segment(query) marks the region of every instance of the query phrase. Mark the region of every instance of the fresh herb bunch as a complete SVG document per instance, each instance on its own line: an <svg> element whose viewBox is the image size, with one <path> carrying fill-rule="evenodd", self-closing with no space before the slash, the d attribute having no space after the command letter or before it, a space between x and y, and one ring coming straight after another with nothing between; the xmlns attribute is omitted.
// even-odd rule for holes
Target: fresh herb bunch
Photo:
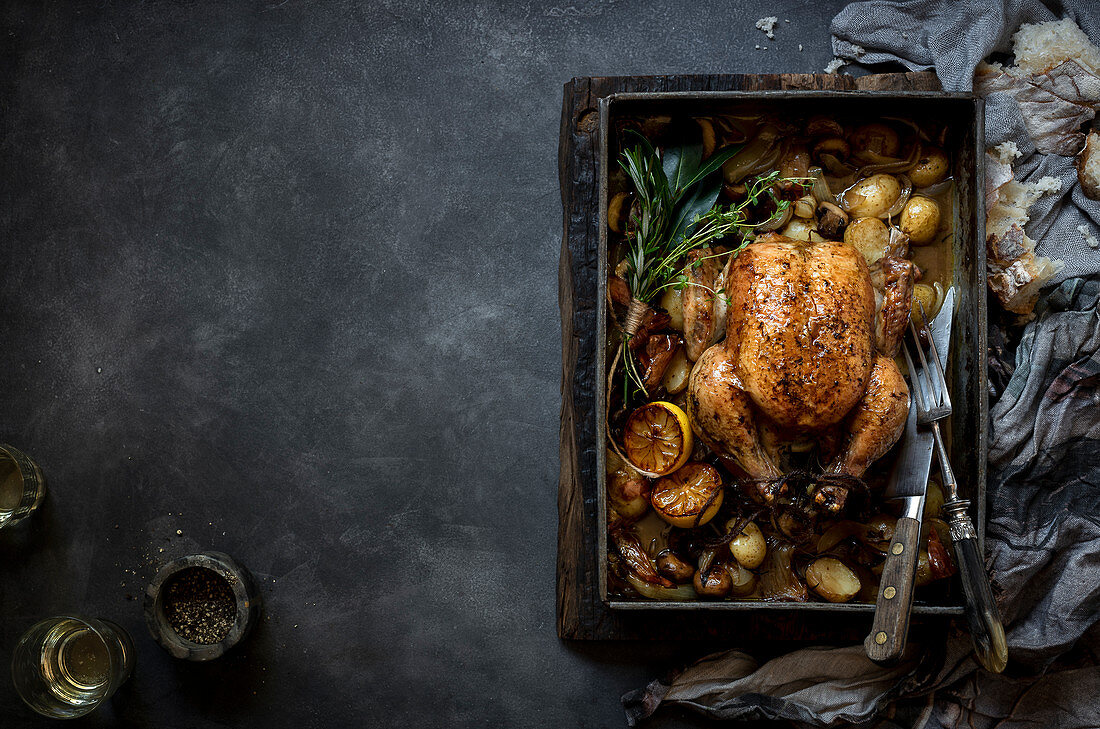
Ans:
<svg viewBox="0 0 1100 729"><path fill-rule="evenodd" d="M778 171L773 171L768 174L756 177L747 185L745 200L727 207L716 206L696 218L691 235L685 238L668 257L670 261L680 260L687 252L705 247L711 243L735 234L741 237L739 244L731 250L696 258L691 265L696 269L707 259L738 254L749 242L746 233L770 223L784 214L792 202L774 195L774 184L782 181L807 182L800 178L782 178ZM748 209L755 207L765 199L770 199L776 207L769 219L758 223L749 223ZM672 272L660 289L673 288L680 290L690 285L700 286L700 284L689 281L682 268L673 266ZM715 295L724 295L724 290L712 291Z"/></svg>
<svg viewBox="0 0 1100 729"><path fill-rule="evenodd" d="M722 183L711 175L740 150L740 146L727 147L715 153L703 165L701 144L696 144L667 149L663 157L643 135L636 134L639 140L637 145L624 151L620 164L634 185L637 197L637 205L631 216L634 231L628 238L626 280L633 299L648 304L667 282L668 268L691 249L686 249L675 255L688 230L698 217L714 207Z"/></svg>
<svg viewBox="0 0 1100 729"><path fill-rule="evenodd" d="M786 212L790 202L775 195L774 185L784 179L777 171L754 178L747 186L745 199L725 208L715 206L721 187L721 177L713 174L740 150L740 145L722 148L703 163L701 144L692 144L666 149L663 155L643 136L635 133L639 140L636 146L624 150L620 164L634 185L638 203L631 214L632 232L628 235L625 278L631 295L631 309L644 308L663 290L670 287L680 289L692 284L683 273L684 259L688 253L730 236L740 236L739 244L734 251L714 254L714 256L735 255L747 244L746 234L773 221ZM635 356L629 347L621 346L619 353L626 349L624 360L624 403L630 400L630 382L648 396ZM775 211L767 221L749 223L749 211L768 198L775 204ZM632 323L629 315L623 341L634 335L637 322ZM725 291L711 292L724 297ZM694 261L696 268L705 259Z"/></svg>

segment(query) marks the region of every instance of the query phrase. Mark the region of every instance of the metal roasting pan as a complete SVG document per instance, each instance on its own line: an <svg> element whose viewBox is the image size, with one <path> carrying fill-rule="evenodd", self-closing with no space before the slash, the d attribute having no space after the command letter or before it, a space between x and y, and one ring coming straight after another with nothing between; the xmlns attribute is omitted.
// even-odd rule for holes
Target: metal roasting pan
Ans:
<svg viewBox="0 0 1100 729"><path fill-rule="evenodd" d="M969 499L980 542L984 545L986 461L988 445L988 399L986 366L987 332L986 259L984 221L984 131L982 99L968 93L777 90L746 92L666 92L613 94L599 101L599 280L598 301L604 302L604 315L598 317L598 342L608 343L607 291L608 251L607 213L609 176L616 168L615 119L657 116L690 117L725 113L752 108L782 114L803 115L813 113L868 116L929 117L948 120L951 129L947 151L956 183L957 207L954 222L953 281L959 300L953 331L948 375L954 406L949 445L963 496ZM775 603L760 601L695 601L663 602L646 599L628 600L607 596L607 519L604 433L606 429L603 405L596 407L598 498L600 598L612 609L654 611L733 611L756 610L873 613L875 604ZM962 597L956 583L943 603L914 602L914 614L962 615ZM607 347L597 346L597 403L606 402Z"/></svg>

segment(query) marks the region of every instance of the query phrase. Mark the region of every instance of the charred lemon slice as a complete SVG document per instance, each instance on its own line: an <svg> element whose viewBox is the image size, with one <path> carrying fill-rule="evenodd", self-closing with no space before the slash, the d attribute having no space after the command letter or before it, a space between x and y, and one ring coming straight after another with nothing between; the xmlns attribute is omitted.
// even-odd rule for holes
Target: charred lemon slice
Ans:
<svg viewBox="0 0 1100 729"><path fill-rule="evenodd" d="M686 413L675 405L661 400L641 406L633 411L627 420L624 430L624 452L631 464L640 471L652 477L659 477L669 474L683 466L688 460L693 449L692 433Z"/></svg>
<svg viewBox="0 0 1100 729"><path fill-rule="evenodd" d="M723 495L721 477L716 469L705 463L694 462L686 465L670 475L658 480L652 490L651 503L657 514L665 521L676 527L691 528L707 523L716 515L722 503Z"/></svg>

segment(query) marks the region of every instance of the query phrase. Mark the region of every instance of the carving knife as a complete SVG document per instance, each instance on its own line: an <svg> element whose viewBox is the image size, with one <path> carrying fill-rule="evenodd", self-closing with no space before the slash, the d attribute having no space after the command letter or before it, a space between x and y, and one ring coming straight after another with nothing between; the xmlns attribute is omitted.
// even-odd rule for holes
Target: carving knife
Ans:
<svg viewBox="0 0 1100 729"><path fill-rule="evenodd" d="M899 659L906 645L919 551L919 536L930 468L935 445L933 433L927 428L918 428L915 402L910 392L910 406L901 448L892 470L883 499L901 502L902 516L898 519L883 568L872 628L864 643L867 655L873 661L888 664ZM929 325L930 334L946 362L955 305L955 292L953 287L947 294L939 313ZM910 373L910 390L912 390L914 373Z"/></svg>

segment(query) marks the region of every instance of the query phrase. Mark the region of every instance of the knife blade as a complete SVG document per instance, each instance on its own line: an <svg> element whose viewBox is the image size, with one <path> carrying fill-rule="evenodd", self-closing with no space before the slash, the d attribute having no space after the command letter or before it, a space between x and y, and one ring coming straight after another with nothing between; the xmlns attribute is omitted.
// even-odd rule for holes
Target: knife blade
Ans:
<svg viewBox="0 0 1100 729"><path fill-rule="evenodd" d="M885 500L901 499L904 504L903 513L907 514L915 507L919 516L923 503L934 450L934 439L930 429L917 427L915 405L910 391L910 407L901 450L894 464L884 495ZM948 291L938 314L929 325L929 332L943 358L942 362L946 368L949 352L950 335L955 305L955 288ZM913 499L920 499L920 504L914 504ZM909 373L911 383L913 373Z"/></svg>
<svg viewBox="0 0 1100 729"><path fill-rule="evenodd" d="M902 516L898 519L883 569L872 629L865 642L867 656L878 663L891 663L900 658L906 644L919 549L919 537L931 463L935 445L931 429L918 427L916 409L912 394L914 372L910 374L910 405L900 451L894 463L884 495L884 500L901 502ZM929 332L946 363L955 306L955 291L952 287L947 293L939 313L928 326Z"/></svg>

